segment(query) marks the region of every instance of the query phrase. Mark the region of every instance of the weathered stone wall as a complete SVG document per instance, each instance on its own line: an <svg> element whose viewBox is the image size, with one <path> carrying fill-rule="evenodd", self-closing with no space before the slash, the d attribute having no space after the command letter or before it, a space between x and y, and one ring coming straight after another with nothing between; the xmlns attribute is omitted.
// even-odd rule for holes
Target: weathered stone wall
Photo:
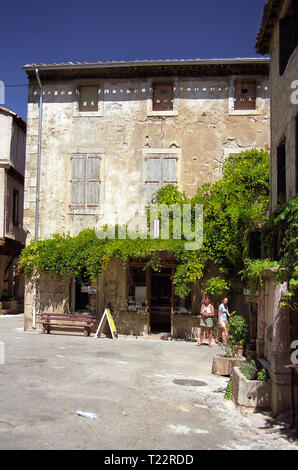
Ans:
<svg viewBox="0 0 298 470"><path fill-rule="evenodd" d="M4 218L5 210L5 202L6 182L6 174L5 169L0 167L0 238L4 237L5 231L5 216Z"/></svg>
<svg viewBox="0 0 298 470"><path fill-rule="evenodd" d="M10 159L10 149L12 133L12 127L13 117L6 112L0 110L0 162L3 161L8 162Z"/></svg>
<svg viewBox="0 0 298 470"><path fill-rule="evenodd" d="M160 149L164 152L178 151L178 187L193 195L198 185L218 179L221 174L220 165L229 153L255 147L263 147L269 144L269 95L267 77L257 77L258 87L257 111L243 112L229 111L231 77L210 78L182 79L176 82L178 87L177 110L172 116L153 115L148 110L148 80L113 80L100 83L101 89L100 111L94 116L82 116L77 111L77 83L73 81L58 82L44 85L43 123L41 161L40 226L39 236L42 240L53 233L69 231L74 234L86 227L113 223L117 220L121 224L137 218L140 224L145 221L144 176L144 162L146 153ZM102 185L101 207L79 215L70 207L71 187L71 156L79 153L99 153L102 157L101 175ZM25 225L30 231L29 239L34 236L38 118L38 104L39 90L33 87L29 92L25 197Z"/></svg>
<svg viewBox="0 0 298 470"><path fill-rule="evenodd" d="M171 333L173 338L191 340L197 340L200 335L200 316L195 315L179 314L173 314L171 323L172 321Z"/></svg>
<svg viewBox="0 0 298 470"><path fill-rule="evenodd" d="M276 164L277 158L277 148L286 138L286 170L287 192L287 200L294 196L298 188L296 188L296 142L295 117L298 112L297 106L291 102L291 96L294 90L291 87L292 82L298 79L298 48L297 46L289 61L286 70L281 77L279 73L279 22L277 21L273 34L270 49L270 55L271 59L270 66L271 111L271 199L272 209L277 205L277 168ZM283 18L288 8L290 2L286 0L280 18Z"/></svg>
<svg viewBox="0 0 298 470"><path fill-rule="evenodd" d="M24 329L26 330L32 327L32 321L35 310L36 318L36 325L39 326L38 318L38 314L47 312L52 313L70 313L70 282L66 280L58 279L54 277L47 276L43 276L35 282L34 286L31 281L27 279L25 283L25 314Z"/></svg>
<svg viewBox="0 0 298 470"><path fill-rule="evenodd" d="M271 406L274 413L276 415L290 408L290 371L284 367L291 363L290 354L289 319L289 312L281 306L282 299L287 287L286 283L280 285L276 280L276 269L268 269L263 272L263 284L260 289L259 295L257 345L257 355L269 371L271 380Z"/></svg>
<svg viewBox="0 0 298 470"><path fill-rule="evenodd" d="M25 234L23 227L23 217L24 195L24 184L12 175L8 174L6 176L6 191L5 218L5 236L9 238L25 244L26 239ZM18 224L16 225L13 224L13 219L12 215L13 211L13 194L14 190L18 191L19 198L18 211Z"/></svg>

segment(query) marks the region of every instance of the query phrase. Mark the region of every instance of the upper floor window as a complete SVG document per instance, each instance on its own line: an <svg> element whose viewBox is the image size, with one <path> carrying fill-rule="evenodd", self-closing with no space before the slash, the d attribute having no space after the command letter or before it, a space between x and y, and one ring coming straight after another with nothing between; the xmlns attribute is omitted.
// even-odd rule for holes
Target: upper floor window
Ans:
<svg viewBox="0 0 298 470"><path fill-rule="evenodd" d="M285 142L284 142L277 147L277 165L276 169L277 173L277 198L280 203L285 202L286 200L286 146Z"/></svg>
<svg viewBox="0 0 298 470"><path fill-rule="evenodd" d="M99 91L98 86L94 85L81 85L79 88L79 112L88 112L93 111L97 112L98 110L98 95Z"/></svg>
<svg viewBox="0 0 298 470"><path fill-rule="evenodd" d="M153 111L173 111L174 107L174 89L173 84L159 83L153 84Z"/></svg>
<svg viewBox="0 0 298 470"><path fill-rule="evenodd" d="M236 81L234 91L234 110L256 110L256 81Z"/></svg>
<svg viewBox="0 0 298 470"><path fill-rule="evenodd" d="M13 190L13 218L12 216L13 221L13 225L18 226L19 222L19 193L17 190Z"/></svg>
<svg viewBox="0 0 298 470"><path fill-rule="evenodd" d="M298 44L298 0L292 0L286 17L279 21L279 57L280 75L283 75L286 68L289 60L293 52Z"/></svg>
<svg viewBox="0 0 298 470"><path fill-rule="evenodd" d="M177 163L178 159L177 155L173 154L168 154L156 153L150 154L148 153L145 158L145 187L146 201L148 204L151 202L153 194L164 185L171 184L177 185Z"/></svg>
<svg viewBox="0 0 298 470"><path fill-rule="evenodd" d="M298 194L298 115L297 113L296 120L296 143L295 141L296 149L296 168L296 194Z"/></svg>
<svg viewBox="0 0 298 470"><path fill-rule="evenodd" d="M71 203L72 207L84 208L85 209L99 206L100 202L101 181L100 177L101 157L102 156L96 155L77 154L72 156L71 165Z"/></svg>

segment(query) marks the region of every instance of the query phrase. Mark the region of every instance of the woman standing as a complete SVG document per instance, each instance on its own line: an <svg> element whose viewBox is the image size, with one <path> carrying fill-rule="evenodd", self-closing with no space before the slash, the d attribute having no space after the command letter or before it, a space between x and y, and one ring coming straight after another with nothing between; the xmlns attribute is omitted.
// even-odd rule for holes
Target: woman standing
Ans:
<svg viewBox="0 0 298 470"><path fill-rule="evenodd" d="M216 340L217 344L222 337L222 334L224 331L226 339L227 343L229 341L229 337L227 327L228 319L230 315L228 307L228 298L224 298L223 303L219 306L218 317L218 322L219 328Z"/></svg>
<svg viewBox="0 0 298 470"><path fill-rule="evenodd" d="M213 322L213 318L215 314L213 305L211 304L209 296L206 296L204 300L204 304L202 304L200 314L201 314L200 327L200 341L197 345L197 346L201 346L203 342L205 330L207 329L209 345L209 347L212 347L212 334Z"/></svg>

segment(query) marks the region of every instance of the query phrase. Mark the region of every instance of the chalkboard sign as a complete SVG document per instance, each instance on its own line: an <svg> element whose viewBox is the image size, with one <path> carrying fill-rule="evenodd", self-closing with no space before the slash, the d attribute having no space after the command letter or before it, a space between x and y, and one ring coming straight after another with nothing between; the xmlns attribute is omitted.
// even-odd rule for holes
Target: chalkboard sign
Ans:
<svg viewBox="0 0 298 470"><path fill-rule="evenodd" d="M116 339L118 337L116 328L111 312L109 309L105 309L101 319L97 330L95 336L95 338L100 337L101 334L106 324L107 321L109 326L109 327L112 338L112 339Z"/></svg>

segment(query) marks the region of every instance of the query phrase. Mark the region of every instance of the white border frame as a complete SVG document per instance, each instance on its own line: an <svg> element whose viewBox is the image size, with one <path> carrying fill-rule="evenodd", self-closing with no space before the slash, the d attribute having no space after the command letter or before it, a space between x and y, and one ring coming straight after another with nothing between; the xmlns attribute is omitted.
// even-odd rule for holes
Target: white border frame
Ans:
<svg viewBox="0 0 298 470"><path fill-rule="evenodd" d="M104 113L104 84L102 80L94 79L83 79L81 80L76 80L74 83L74 88L73 93L74 97L73 104L73 117L102 117ZM98 111L79 111L79 87L82 86L90 86L98 85Z"/></svg>
<svg viewBox="0 0 298 470"><path fill-rule="evenodd" d="M178 116L179 106L179 81L177 77L166 77L162 77L152 78L147 79L147 101L146 99L147 115L148 117L159 116L169 117ZM153 111L153 86L156 82L157 84L162 83L173 83L174 99L173 106L173 110L167 111L163 110L159 111Z"/></svg>

